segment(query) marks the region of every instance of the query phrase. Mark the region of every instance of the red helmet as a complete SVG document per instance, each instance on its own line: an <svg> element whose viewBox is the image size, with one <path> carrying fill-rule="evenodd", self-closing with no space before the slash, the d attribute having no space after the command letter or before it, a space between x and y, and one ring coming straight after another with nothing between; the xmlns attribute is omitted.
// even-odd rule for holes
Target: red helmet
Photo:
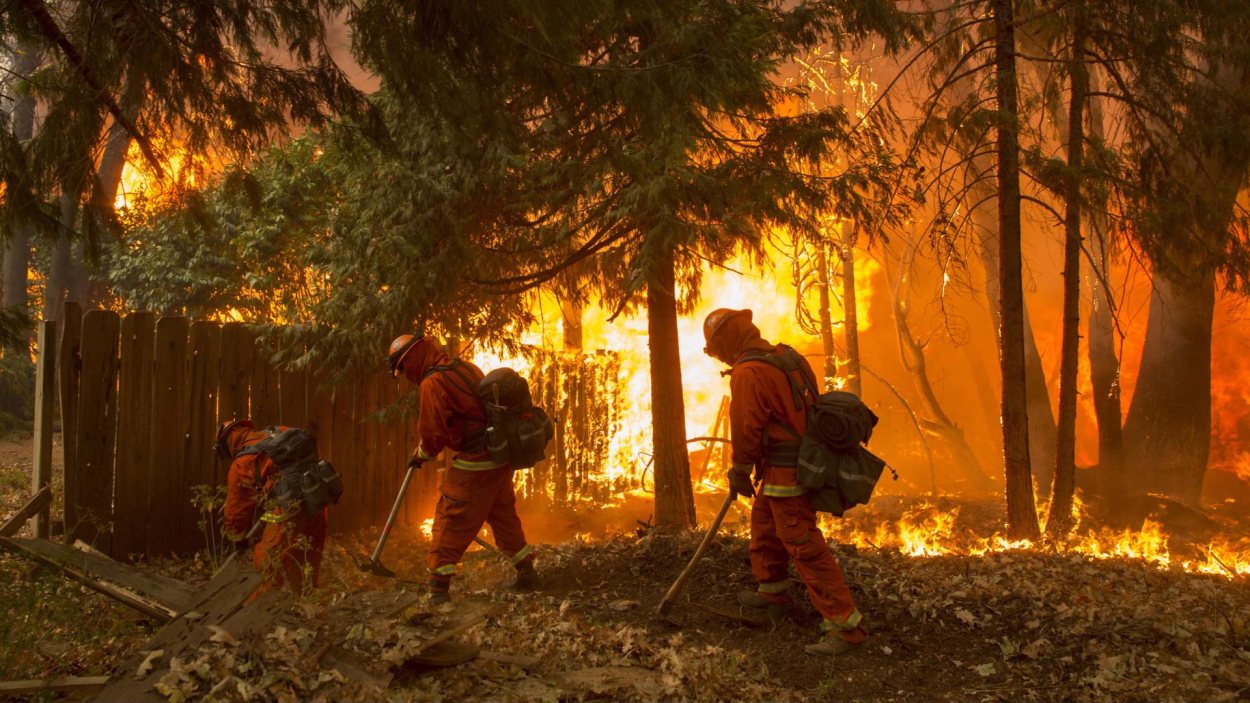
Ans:
<svg viewBox="0 0 1250 703"><path fill-rule="evenodd" d="M703 326L703 331L705 343L709 343L713 337L729 319L736 315L745 315L748 322L751 321L753 313L750 309L746 309L738 310L725 308L721 308L713 311L706 316Z"/></svg>
<svg viewBox="0 0 1250 703"><path fill-rule="evenodd" d="M228 440L233 431L240 428L248 430L255 430L255 425L250 419L244 418L223 422L219 427L213 447L215 452L223 459L232 459L233 457Z"/></svg>
<svg viewBox="0 0 1250 703"><path fill-rule="evenodd" d="M394 339L390 345L388 353L388 363L393 377L398 377L401 373L400 369L404 360L408 354L424 337L421 335L411 335L405 334Z"/></svg>

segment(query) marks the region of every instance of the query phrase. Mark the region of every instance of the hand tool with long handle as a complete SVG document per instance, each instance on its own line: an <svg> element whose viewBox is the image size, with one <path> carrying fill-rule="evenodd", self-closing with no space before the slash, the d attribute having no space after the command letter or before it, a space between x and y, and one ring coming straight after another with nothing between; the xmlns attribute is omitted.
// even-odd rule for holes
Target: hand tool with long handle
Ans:
<svg viewBox="0 0 1250 703"><path fill-rule="evenodd" d="M244 545L250 545L253 540L262 530L265 523L263 520L257 519L242 541ZM230 554L222 563L214 573L214 577L221 573L244 551L246 547L242 549L233 549Z"/></svg>
<svg viewBox="0 0 1250 703"><path fill-rule="evenodd" d="M410 464L400 487L396 499L380 537L369 561L359 565L362 571L385 577L396 577L396 573L381 563L380 557L390 533L396 521L398 513L402 504L412 478L419 466Z"/></svg>
<svg viewBox="0 0 1250 703"><path fill-rule="evenodd" d="M731 488L729 493L715 518L709 528L707 533L696 550L687 566L670 587L659 607L658 613L661 618L666 618L672 606L685 584L711 543L730 507L737 498L737 493Z"/></svg>

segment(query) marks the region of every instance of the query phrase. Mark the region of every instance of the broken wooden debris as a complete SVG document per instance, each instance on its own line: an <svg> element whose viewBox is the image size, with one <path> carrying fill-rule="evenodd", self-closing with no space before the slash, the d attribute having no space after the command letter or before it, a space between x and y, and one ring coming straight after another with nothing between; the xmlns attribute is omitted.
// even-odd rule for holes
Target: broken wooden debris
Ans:
<svg viewBox="0 0 1250 703"><path fill-rule="evenodd" d="M163 697L155 693L152 687L167 669L172 659L212 638L216 632L209 626L218 626L239 640L246 632L271 625L292 597L289 593L278 591L266 592L244 609L244 605L261 584L262 576L248 565L235 561L219 572L187 601L187 607L145 644L144 650L123 664L119 673L95 700L102 702L163 701ZM157 651L162 652L159 657L148 659Z"/></svg>
<svg viewBox="0 0 1250 703"><path fill-rule="evenodd" d="M41 539L15 538L0 538L0 546L64 572L72 578L86 582L81 576L93 582L104 580L159 606L156 612L146 606L139 609L167 621L186 607L197 589L179 580L144 571L116 561L94 550L89 551ZM122 600L129 605L136 604ZM90 582L86 585L95 588Z"/></svg>
<svg viewBox="0 0 1250 703"><path fill-rule="evenodd" d="M6 681L0 682L0 698L15 696L59 692L89 693L101 688L108 680L108 676L73 676L48 679Z"/></svg>
<svg viewBox="0 0 1250 703"><path fill-rule="evenodd" d="M25 524L29 520L45 508L51 504L52 494L50 486L45 486L33 496L12 516L0 526L0 537L13 537Z"/></svg>
<svg viewBox="0 0 1250 703"><path fill-rule="evenodd" d="M171 619L176 612L174 608L143 593L95 577L80 566L82 562L69 563L75 554L87 561L99 558L63 545L40 539L0 537L0 548L33 560L57 570L97 592L133 608L151 617L164 621ZM122 574L128 569L134 573L121 576L122 580L134 582L126 577L138 574L151 576L117 563L113 562L120 569L113 575Z"/></svg>

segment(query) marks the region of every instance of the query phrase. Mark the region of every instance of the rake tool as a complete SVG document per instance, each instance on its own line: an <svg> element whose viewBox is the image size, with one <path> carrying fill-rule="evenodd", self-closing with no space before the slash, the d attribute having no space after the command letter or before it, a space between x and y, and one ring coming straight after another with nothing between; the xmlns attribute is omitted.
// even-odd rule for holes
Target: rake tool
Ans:
<svg viewBox="0 0 1250 703"><path fill-rule="evenodd" d="M396 576L395 572L387 567L380 561L380 557L390 533L393 527L412 478L419 466L410 465L401 484L393 506L383 530L369 560L358 564L361 570L374 575L392 578Z"/></svg>
<svg viewBox="0 0 1250 703"><path fill-rule="evenodd" d="M703 539L687 566L670 587L659 606L658 614L661 619L669 620L669 613L676 599L684 587L686 582L710 545L715 535L718 531L730 507L738 497L736 492L731 487L729 493Z"/></svg>

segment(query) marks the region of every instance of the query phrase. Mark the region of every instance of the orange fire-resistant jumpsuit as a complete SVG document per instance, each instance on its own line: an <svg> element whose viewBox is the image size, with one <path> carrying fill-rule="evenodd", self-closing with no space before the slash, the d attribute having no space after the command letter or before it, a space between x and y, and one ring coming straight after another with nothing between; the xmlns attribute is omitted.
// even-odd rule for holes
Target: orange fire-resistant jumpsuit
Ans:
<svg viewBox="0 0 1250 703"><path fill-rule="evenodd" d="M237 455L241 449L255 444L268 437L264 431L240 431L231 448L236 457L232 462L227 476L227 499L224 507L226 537L232 541L242 540L258 519L266 523L253 551L253 566L264 575L265 582L262 591L285 586L298 595L317 584L327 530L326 508L312 515L304 509L285 513L275 506L265 506L265 499L276 478L276 467L270 459L262 454Z"/></svg>
<svg viewBox="0 0 1250 703"><path fill-rule="evenodd" d="M432 528L432 547L428 554L431 591L447 591L464 553L485 523L490 525L497 547L517 566L532 563L532 547L528 545L516 507L512 467L492 461L484 447L485 410L474 390L484 374L472 363L459 360L453 363L431 340L421 340L405 360L402 371L410 381L420 382L418 426L419 444L417 456L429 460L446 448L456 453L442 480Z"/></svg>
<svg viewBox="0 0 1250 703"><path fill-rule="evenodd" d="M792 559L816 609L823 617L822 630L836 633L849 642L861 642L867 634L858 626L862 619L839 566L816 523L816 516L805 488L798 485L796 467L771 465L767 459L766 444L792 442L806 430L806 408L796 408L791 384L785 372L765 361L745 360L732 366L730 412L732 461L736 470L748 471L754 468L756 479L763 478L751 509L751 563L761 597L776 603L788 602L789 574L788 563ZM730 359L775 352L778 348L762 339L748 317L735 315L727 320L712 341L718 348L720 358ZM802 358L803 371L813 379L810 365Z"/></svg>

